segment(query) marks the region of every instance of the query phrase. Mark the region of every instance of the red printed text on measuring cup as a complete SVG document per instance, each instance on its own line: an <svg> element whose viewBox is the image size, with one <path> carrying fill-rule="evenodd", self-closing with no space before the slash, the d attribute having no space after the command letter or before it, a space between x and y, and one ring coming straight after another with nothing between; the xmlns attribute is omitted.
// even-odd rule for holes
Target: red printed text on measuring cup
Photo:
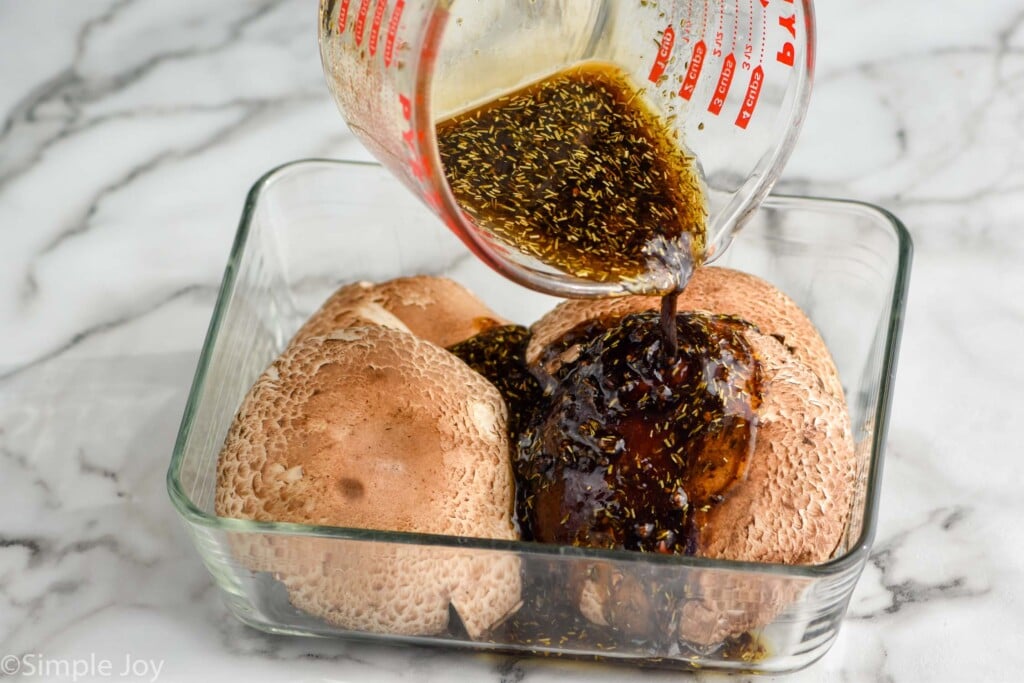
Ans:
<svg viewBox="0 0 1024 683"><path fill-rule="evenodd" d="M370 55L373 56L376 54L381 26L387 5L386 0L378 0L371 27L369 47Z"/></svg>
<svg viewBox="0 0 1024 683"><path fill-rule="evenodd" d="M347 20L350 0L342 0L340 5L337 23L337 30L339 34L343 33L345 31Z"/></svg>
<svg viewBox="0 0 1024 683"><path fill-rule="evenodd" d="M675 31L670 24L663 32L657 56L649 74L648 80L653 83L657 83L665 71L672 53L675 40Z"/></svg>
<svg viewBox="0 0 1024 683"><path fill-rule="evenodd" d="M702 40L695 45L686 76L678 94L682 97L687 100L691 99L702 71L707 51L706 43Z"/></svg>
<svg viewBox="0 0 1024 683"><path fill-rule="evenodd" d="M397 0L388 25L384 55L385 67L390 67L394 56L394 50L399 24L405 4L405 0Z"/></svg>
<svg viewBox="0 0 1024 683"><path fill-rule="evenodd" d="M356 44L361 45L363 40L367 14L368 13L371 0L361 0L354 27Z"/></svg>

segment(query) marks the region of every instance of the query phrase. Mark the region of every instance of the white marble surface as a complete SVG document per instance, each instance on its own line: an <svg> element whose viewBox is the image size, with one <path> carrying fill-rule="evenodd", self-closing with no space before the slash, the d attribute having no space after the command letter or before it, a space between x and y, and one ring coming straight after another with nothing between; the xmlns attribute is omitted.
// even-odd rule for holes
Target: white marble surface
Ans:
<svg viewBox="0 0 1024 683"><path fill-rule="evenodd" d="M311 156L365 158L327 98L315 50L313 0L210 2L206 0L37 0L0 5L0 654L46 661L108 659L118 675L129 657L138 672L156 660L161 681L219 680L430 681L666 680L672 676L624 669L267 636L244 627L228 615L166 498L163 475L244 193L255 178L280 162ZM1024 671L1024 503L1019 350L1024 340L1024 11L1019 0L984 0L947 6L922 0L819 1L820 59L816 90L803 136L780 188L877 202L901 216L913 233L917 249L887 457L881 518L873 560L862 578L839 640L824 658L792 681L1011 681Z"/></svg>

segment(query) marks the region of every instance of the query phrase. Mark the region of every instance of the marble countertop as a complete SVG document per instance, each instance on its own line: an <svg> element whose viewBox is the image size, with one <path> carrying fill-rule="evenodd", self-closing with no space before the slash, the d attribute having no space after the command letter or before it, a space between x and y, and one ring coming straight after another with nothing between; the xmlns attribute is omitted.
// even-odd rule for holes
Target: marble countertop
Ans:
<svg viewBox="0 0 1024 683"><path fill-rule="evenodd" d="M315 49L314 0L175 0L38 0L0 4L0 655L41 660L107 659L117 675L129 662L142 680L183 681L212 679L362 681L615 681L635 678L631 669L269 636L244 627L228 614L167 499L163 477L244 194L259 174L282 162L305 157L367 158L328 99ZM806 127L779 190L873 201L901 216L914 236L916 253L886 461L881 517L875 548L837 643L822 660L791 681L1018 681L1024 662L1018 634L1024 633L1024 454L1018 434L1024 369L1016 361L1024 336L1024 19L1019 0L984 0L951 12L919 0L883 2L819 2L819 73ZM642 671L635 680L667 680L676 676Z"/></svg>

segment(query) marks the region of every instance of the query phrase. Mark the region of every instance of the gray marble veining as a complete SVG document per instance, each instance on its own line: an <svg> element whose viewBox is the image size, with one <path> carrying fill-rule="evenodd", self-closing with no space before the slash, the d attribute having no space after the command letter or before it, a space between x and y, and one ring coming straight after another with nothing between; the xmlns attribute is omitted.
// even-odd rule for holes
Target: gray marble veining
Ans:
<svg viewBox="0 0 1024 683"><path fill-rule="evenodd" d="M0 403L0 654L110 658L164 661L159 681L247 678L251 680L428 681L669 680L673 675L557 662L267 636L244 627L227 614L166 499L163 475L244 194L255 179L278 163L304 157L368 158L346 130L324 88L316 51L313 0L210 2L206 0L39 0L0 4ZM1016 680L1024 664L1024 554L1023 457L1016 428L1024 409L1019 389L1024 371L1016 360L1024 335L1024 12L1018 0L986 0L953 8L915 0L880 3L818 2L818 75L805 130L778 189L787 192L863 199L898 213L913 233L917 251L887 458L882 514L872 559L858 586L839 640L825 658L792 680L875 681Z"/></svg>

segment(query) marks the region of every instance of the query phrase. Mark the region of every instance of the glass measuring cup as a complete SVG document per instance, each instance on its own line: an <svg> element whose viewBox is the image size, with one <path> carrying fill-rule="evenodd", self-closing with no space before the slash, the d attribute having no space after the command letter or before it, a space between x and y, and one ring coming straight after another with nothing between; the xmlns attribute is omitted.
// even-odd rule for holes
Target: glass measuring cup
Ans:
<svg viewBox="0 0 1024 683"><path fill-rule="evenodd" d="M689 276L686 268L653 270L639 277L607 281L570 274L519 249L472 219L455 200L441 161L435 127L438 122L573 65L590 60L613 63L643 90L645 100L696 161L707 205L706 238L698 260L711 261L727 247L735 233L768 192L792 150L807 104L815 58L812 0L474 0L321 0L319 22L321 56L329 87L349 125L371 152L444 220L477 256L506 277L539 291L569 297L611 296L628 293L663 293L681 287Z"/></svg>

